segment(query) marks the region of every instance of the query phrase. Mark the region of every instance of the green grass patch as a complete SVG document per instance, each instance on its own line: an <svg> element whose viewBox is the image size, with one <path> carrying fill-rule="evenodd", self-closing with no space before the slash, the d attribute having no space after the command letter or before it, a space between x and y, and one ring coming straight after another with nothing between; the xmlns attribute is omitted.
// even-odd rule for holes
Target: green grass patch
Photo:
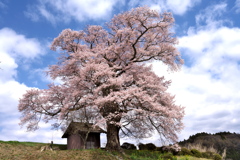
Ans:
<svg viewBox="0 0 240 160"><path fill-rule="evenodd" d="M155 151L139 150L126 150L124 151L127 156L132 160L149 160L158 159L161 154L159 152Z"/></svg>
<svg viewBox="0 0 240 160"><path fill-rule="evenodd" d="M124 153L122 153L111 151L112 152L101 149L77 150L66 150L66 145L58 144L53 144L53 148L56 147L61 150L47 151L40 152L40 147L47 145L47 143L30 142L8 141L0 141L0 159L4 159L9 160L13 159L36 160L40 159L49 160L69 160L73 159L88 160L207 160L205 159L196 158L188 156L173 156L172 154L168 153L163 154L158 151L138 150L124 150Z"/></svg>
<svg viewBox="0 0 240 160"><path fill-rule="evenodd" d="M200 158L189 156L179 156L178 155L177 160L210 160L205 158Z"/></svg>
<svg viewBox="0 0 240 160"><path fill-rule="evenodd" d="M14 145L23 145L32 146L43 145L47 143L32 142L26 142L12 141L1 141L0 139L0 143L2 143Z"/></svg>

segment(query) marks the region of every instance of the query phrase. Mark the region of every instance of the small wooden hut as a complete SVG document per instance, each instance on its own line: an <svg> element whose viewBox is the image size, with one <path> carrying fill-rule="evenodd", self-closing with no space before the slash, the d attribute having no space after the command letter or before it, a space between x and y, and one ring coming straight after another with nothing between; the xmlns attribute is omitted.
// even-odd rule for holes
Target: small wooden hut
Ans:
<svg viewBox="0 0 240 160"><path fill-rule="evenodd" d="M62 138L67 138L67 149L83 149L84 147L84 140L86 137L87 134L87 139L85 142L85 149L100 148L101 141L100 140L100 133L105 133L107 132L97 126L93 127L93 124L89 123L73 122L70 123L70 124L63 135Z"/></svg>

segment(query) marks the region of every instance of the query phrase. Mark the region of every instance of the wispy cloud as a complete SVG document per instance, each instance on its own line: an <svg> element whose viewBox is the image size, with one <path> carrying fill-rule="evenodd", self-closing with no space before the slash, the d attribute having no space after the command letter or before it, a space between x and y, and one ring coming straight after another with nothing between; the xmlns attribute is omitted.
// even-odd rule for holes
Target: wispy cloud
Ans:
<svg viewBox="0 0 240 160"><path fill-rule="evenodd" d="M227 7L227 3L223 2L220 3L215 5L210 6L203 10L197 15L195 16L197 25L199 28L202 27L208 27L206 28L210 29L214 27L218 27L222 26L226 24L231 24L231 21L223 16L226 12L228 8Z"/></svg>
<svg viewBox="0 0 240 160"><path fill-rule="evenodd" d="M41 80L39 81L44 82L48 84L53 83L57 85L63 84L63 81L59 78L54 79L54 81L48 74L47 76L47 71L49 71L49 68L45 67L46 68L40 68L32 70L31 72L33 76L30 77L30 79L33 79L36 75L39 79L37 80Z"/></svg>
<svg viewBox="0 0 240 160"><path fill-rule="evenodd" d="M179 15L183 15L188 11L201 2L201 0L192 0L194 1L188 0L160 0L162 1L156 0L151 0L143 1L131 0L127 2L131 7L135 7L139 5L146 5L152 8L153 9L159 10L160 12L167 11L173 12L174 14Z"/></svg>
<svg viewBox="0 0 240 160"><path fill-rule="evenodd" d="M119 6L124 7L122 6L126 5L130 7L135 7L139 6L144 5L150 6L151 8L156 9L160 11L170 11L178 15L182 15L184 14L193 7L201 2L201 0L197 0L193 1L189 0L169 0L159 1L155 0L141 1L132 0L128 1L122 1L118 0L114 1L110 0L83 0L79 1L75 0L57 0L53 1L49 0L38 0L38 4L29 6L26 12L25 10L25 15L34 21L38 21L43 18L55 25L59 22L69 23L71 21L76 21L80 22L88 20L98 20L107 19L111 18L113 13L114 7L119 8Z"/></svg>
<svg viewBox="0 0 240 160"><path fill-rule="evenodd" d="M239 13L240 13L240 0L236 0L235 3L236 12Z"/></svg>
<svg viewBox="0 0 240 160"><path fill-rule="evenodd" d="M90 19L93 20L103 19L110 18L114 5L118 3L118 0L117 1L107 0L83 0L79 1L75 0L65 0L67 1L61 0L52 1L50 0L38 0L38 4L37 5L33 5L28 7L28 11L25 12L26 15L34 21L37 21L42 17L49 21L53 24L55 24L58 22L63 22L67 23L73 20L81 22L81 21L85 21Z"/></svg>
<svg viewBox="0 0 240 160"><path fill-rule="evenodd" d="M182 15L184 14L190 9L201 2L201 0L170 0L166 1L166 8L170 9L174 14Z"/></svg>
<svg viewBox="0 0 240 160"><path fill-rule="evenodd" d="M7 8L7 6L2 2L0 2L0 8L3 9Z"/></svg>

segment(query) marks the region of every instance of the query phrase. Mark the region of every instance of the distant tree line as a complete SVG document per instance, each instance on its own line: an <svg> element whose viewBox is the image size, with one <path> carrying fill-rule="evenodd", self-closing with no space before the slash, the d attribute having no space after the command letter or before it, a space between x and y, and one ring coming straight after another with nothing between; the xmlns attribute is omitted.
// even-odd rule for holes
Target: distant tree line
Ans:
<svg viewBox="0 0 240 160"><path fill-rule="evenodd" d="M200 145L204 148L213 148L217 150L219 154L224 154L225 151L226 153L226 159L239 160L240 158L240 134L238 133L232 133L228 131L223 131L225 132L220 132L212 134L210 133L203 132L192 135L186 140L180 141L179 144L182 147L186 147L190 145L194 146L195 145Z"/></svg>

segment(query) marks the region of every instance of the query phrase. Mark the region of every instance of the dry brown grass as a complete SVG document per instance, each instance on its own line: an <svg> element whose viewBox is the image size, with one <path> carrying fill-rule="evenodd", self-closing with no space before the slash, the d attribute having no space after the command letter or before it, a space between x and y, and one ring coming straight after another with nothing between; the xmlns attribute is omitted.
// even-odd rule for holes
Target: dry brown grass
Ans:
<svg viewBox="0 0 240 160"><path fill-rule="evenodd" d="M208 160L210 159L203 158L199 158L187 156L180 156L176 159L179 160Z"/></svg>
<svg viewBox="0 0 240 160"><path fill-rule="evenodd" d="M87 150L63 150L45 151L41 152L40 150L42 146L48 145L43 143L23 142L12 141L8 142L0 141L0 160L73 160L77 159L80 160L157 160L159 159L160 153L158 152L142 151L131 151L129 150L124 153L126 154L122 154L115 152L110 152L103 150L99 149ZM207 159L193 158L195 157L185 156L180 156L182 157L177 157L178 160L205 160ZM66 146L62 145L54 145L53 148L57 147L62 149L66 148Z"/></svg>
<svg viewBox="0 0 240 160"><path fill-rule="evenodd" d="M201 152L210 152L219 154L218 151L219 150L216 150L213 146L209 147L206 147L204 146L200 143L196 144L189 144L185 147L190 150L192 149L196 149Z"/></svg>
<svg viewBox="0 0 240 160"><path fill-rule="evenodd" d="M186 146L185 146L188 150L195 149L196 149L201 152L210 152L215 153L221 155L221 153L219 153L219 151L212 146L210 147L206 147L201 144L202 143L198 143L196 144L189 144Z"/></svg>
<svg viewBox="0 0 240 160"><path fill-rule="evenodd" d="M106 160L117 160L117 157L116 157L110 153L100 150L101 149L95 150L66 150L46 151L40 152L40 148L45 145L47 144L37 143L11 143L1 142L0 140L0 159L2 160L6 159L23 160L38 160L36 159L45 160L69 160L73 159L86 160L101 160L99 159Z"/></svg>

